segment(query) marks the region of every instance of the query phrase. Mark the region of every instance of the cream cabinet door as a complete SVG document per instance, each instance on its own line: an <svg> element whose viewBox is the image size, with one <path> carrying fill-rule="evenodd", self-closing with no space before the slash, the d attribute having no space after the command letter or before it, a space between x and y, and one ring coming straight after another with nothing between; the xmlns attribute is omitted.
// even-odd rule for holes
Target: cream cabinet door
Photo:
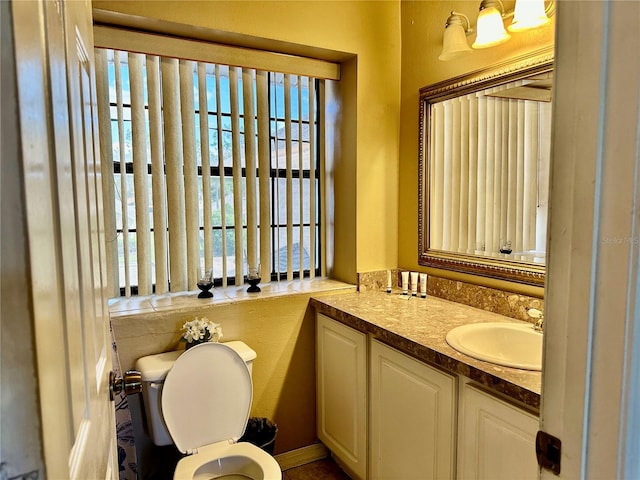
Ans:
<svg viewBox="0 0 640 480"><path fill-rule="evenodd" d="M317 318L316 363L317 367L317 433L319 438L332 452L349 472L353 476L362 479L367 478L367 425L366 421L367 399L367 368L366 364L367 350L366 335L318 313Z"/></svg>
<svg viewBox="0 0 640 480"><path fill-rule="evenodd" d="M465 384L462 389L459 428L458 465L458 478L466 480L476 479L507 480L538 479L538 469L535 451L535 438L538 428L539 421L537 416L510 404L471 385Z"/></svg>
<svg viewBox="0 0 640 480"><path fill-rule="evenodd" d="M370 362L371 381L370 396L370 464L371 478L380 480L449 479L454 477L455 442L456 378L406 355L373 339L371 343Z"/></svg>

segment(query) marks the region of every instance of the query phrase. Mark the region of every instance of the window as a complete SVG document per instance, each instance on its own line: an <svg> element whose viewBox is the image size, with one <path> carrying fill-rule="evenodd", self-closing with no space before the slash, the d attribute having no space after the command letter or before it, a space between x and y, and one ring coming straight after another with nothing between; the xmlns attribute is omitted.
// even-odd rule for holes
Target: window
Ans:
<svg viewBox="0 0 640 480"><path fill-rule="evenodd" d="M319 99L323 81L314 77L98 48L96 54L101 150L103 163L103 188L109 273L122 295L158 293L193 289L202 272L212 269L216 285L242 284L249 267L260 269L263 281L317 276L321 271L320 191L321 163L318 140L322 116Z"/></svg>

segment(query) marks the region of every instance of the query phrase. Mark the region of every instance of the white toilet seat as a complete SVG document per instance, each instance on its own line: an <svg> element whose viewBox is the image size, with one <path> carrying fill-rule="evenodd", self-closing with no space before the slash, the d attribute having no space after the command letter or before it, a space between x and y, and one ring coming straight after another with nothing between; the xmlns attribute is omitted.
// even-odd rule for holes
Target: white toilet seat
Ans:
<svg viewBox="0 0 640 480"><path fill-rule="evenodd" d="M232 444L221 442L200 448L196 454L190 455L180 460L177 465L174 475L174 480L209 480L225 476L236 475L240 478L255 480L282 480L282 473L279 465L273 457L253 444L244 442Z"/></svg>
<svg viewBox="0 0 640 480"><path fill-rule="evenodd" d="M235 443L242 435L246 427L252 400L252 387L251 376L245 361L235 350L226 345L218 343L206 343L193 347L177 358L165 380L162 398L162 410L167 427L177 448L182 452L191 454L178 462L174 475L175 480L209 480L222 477L230 480L237 478L256 480L282 480L282 472L276 460L257 446L245 442Z"/></svg>

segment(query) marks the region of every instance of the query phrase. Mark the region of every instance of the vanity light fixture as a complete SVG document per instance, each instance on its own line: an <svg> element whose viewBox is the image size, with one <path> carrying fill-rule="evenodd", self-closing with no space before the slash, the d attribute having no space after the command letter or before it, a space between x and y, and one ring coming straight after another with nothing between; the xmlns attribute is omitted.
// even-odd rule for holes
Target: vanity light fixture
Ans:
<svg viewBox="0 0 640 480"><path fill-rule="evenodd" d="M554 5L551 1L545 10L544 0L517 0L515 6L513 22L508 27L509 32L519 32L540 27L548 23L550 20L548 15L554 13Z"/></svg>
<svg viewBox="0 0 640 480"><path fill-rule="evenodd" d="M501 0L483 0L480 5L480 9L477 20L477 34L476 39L472 46L475 49L487 48L501 44L509 40L510 36L507 32L504 27L503 19L506 15Z"/></svg>
<svg viewBox="0 0 640 480"><path fill-rule="evenodd" d="M445 31L443 41L443 50L438 58L441 60L450 60L462 57L473 52L468 45L466 37L473 32L468 17L464 14L452 11L445 25ZM466 23L466 28L463 23L463 19Z"/></svg>
<svg viewBox="0 0 640 480"><path fill-rule="evenodd" d="M504 20L513 16L513 21L508 27L509 32L520 32L540 27L548 23L555 10L554 0L548 1L545 7L545 0L516 0L514 11L505 11L502 0L482 0L477 18L476 39L472 45L473 49L481 49L499 45L509 40L510 36L504 26ZM461 13L452 11L445 25L445 29L442 52L438 58L442 60L451 60L459 58L471 52L465 37L469 35L474 31L467 16ZM466 26L462 20L466 21Z"/></svg>

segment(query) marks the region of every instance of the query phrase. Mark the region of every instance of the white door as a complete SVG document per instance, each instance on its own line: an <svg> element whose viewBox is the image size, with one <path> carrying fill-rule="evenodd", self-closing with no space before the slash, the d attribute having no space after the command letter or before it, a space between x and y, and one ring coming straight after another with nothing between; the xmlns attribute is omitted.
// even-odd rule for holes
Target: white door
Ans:
<svg viewBox="0 0 640 480"><path fill-rule="evenodd" d="M111 368L110 341L103 271L104 237L101 223L99 161L96 152L95 108L91 6L90 1L40 1L12 2L25 198L33 318L46 476L53 479L92 479L117 478L114 409L109 397L108 379Z"/></svg>
<svg viewBox="0 0 640 480"><path fill-rule="evenodd" d="M637 478L640 473L640 457L637 450L640 439L640 361L640 313L638 271L640 234L640 55L640 2L557 2L556 68L555 72L551 200L547 281L546 286L545 345L541 429L562 440L559 478L545 470L541 478L579 479L584 478Z"/></svg>

